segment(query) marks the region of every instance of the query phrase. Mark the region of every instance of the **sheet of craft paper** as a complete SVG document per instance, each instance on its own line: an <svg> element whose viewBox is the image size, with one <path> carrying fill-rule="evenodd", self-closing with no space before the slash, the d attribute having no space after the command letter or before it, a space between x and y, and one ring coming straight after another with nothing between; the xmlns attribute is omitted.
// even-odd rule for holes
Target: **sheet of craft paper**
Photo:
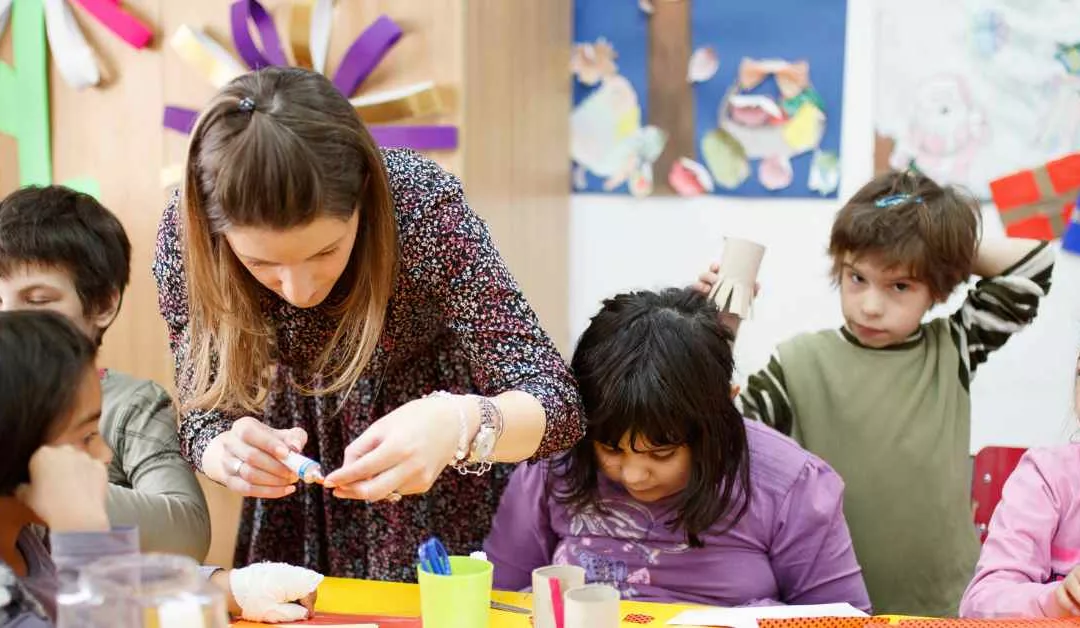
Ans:
<svg viewBox="0 0 1080 628"><path fill-rule="evenodd" d="M620 183L611 190L605 190L604 182L619 177L619 171L633 161L643 143L647 141L642 127L647 122L648 56L648 15L632 2L613 2L609 0L575 0L573 43L594 45L603 38L615 55L613 72L606 65L607 48L601 45L600 59L590 61L578 52L576 62L606 74L605 78L590 86L576 76L572 77L574 110L571 117L572 157L576 147L580 161L573 163L575 191L601 192L608 191L628 192L627 182ZM584 77L586 81L593 82L587 71Z"/></svg>
<svg viewBox="0 0 1080 628"><path fill-rule="evenodd" d="M902 2L878 2L875 128L887 140L879 145L877 168L915 166L939 181L963 185L983 199L989 198L989 181L1012 172L1033 167L1080 148L1080 0L962 0L940 3L929 0L906 0Z"/></svg>
<svg viewBox="0 0 1080 628"><path fill-rule="evenodd" d="M317 626L343 628L420 628L421 620L417 617L394 617L367 615L358 615L317 612L313 618L303 622L283 624L266 624L254 622L240 621L231 624L231 628L255 628L274 625L281 628Z"/></svg>
<svg viewBox="0 0 1080 628"><path fill-rule="evenodd" d="M747 196L806 197L835 197L838 180L838 154L840 142L847 0L756 0L752 2L725 2L691 0L692 48L711 47L719 54L719 71L709 80L694 84L695 132L698 161L718 171L716 194ZM808 92L799 99L787 99L788 106L771 127L774 132L742 136L747 163L739 163L739 146L731 144L731 136L714 134L720 125L720 107L729 91L737 85L741 59L807 61L809 68L809 85L816 94ZM765 96L781 104L785 101L774 76L752 89L739 89L740 94ZM790 159L771 158L776 153L791 153ZM820 125L820 113L824 113L824 130ZM755 156L759 151L771 157Z"/></svg>

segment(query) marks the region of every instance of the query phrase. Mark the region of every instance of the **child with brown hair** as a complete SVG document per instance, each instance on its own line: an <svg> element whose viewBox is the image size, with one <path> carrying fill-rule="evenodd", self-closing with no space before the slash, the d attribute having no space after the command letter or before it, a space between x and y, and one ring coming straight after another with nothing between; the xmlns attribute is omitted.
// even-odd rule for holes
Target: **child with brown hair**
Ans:
<svg viewBox="0 0 1080 628"><path fill-rule="evenodd" d="M953 615L976 562L979 546L970 511L970 382L979 364L1035 318L1038 304L1049 288L1054 255L1045 242L1010 238L981 241L978 202L955 188L939 185L921 174L892 172L878 177L859 190L837 214L828 246L845 322L842 328L802 334L781 343L763 371L751 376L741 399L745 414L775 427L827 461L846 481L845 513L875 612L936 616ZM943 302L971 273L982 277L960 308L950 316L922 321L932 306ZM701 275L698 289L707 291L716 280L718 266Z"/></svg>

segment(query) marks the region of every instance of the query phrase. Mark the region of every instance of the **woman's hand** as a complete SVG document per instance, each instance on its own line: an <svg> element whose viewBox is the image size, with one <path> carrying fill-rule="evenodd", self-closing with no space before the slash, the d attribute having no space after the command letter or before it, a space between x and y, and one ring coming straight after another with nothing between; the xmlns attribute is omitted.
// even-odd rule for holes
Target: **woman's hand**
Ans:
<svg viewBox="0 0 1080 628"><path fill-rule="evenodd" d="M93 532L108 531L110 527L105 504L108 482L106 466L86 453L68 445L58 447L42 446L32 455L29 465L30 482L17 488L17 497L40 517L52 532Z"/></svg>
<svg viewBox="0 0 1080 628"><path fill-rule="evenodd" d="M244 496L270 499L284 497L295 492L298 476L281 462L292 451L301 451L306 443L308 434L301 428L279 429L272 428L251 417L242 417L234 422L230 430L215 437L205 450L202 462L203 472L211 479Z"/></svg>
<svg viewBox="0 0 1080 628"><path fill-rule="evenodd" d="M346 448L342 467L327 476L324 486L334 489L334 497L375 501L402 495L423 493L429 490L444 468L453 461L461 438L461 414L466 416L466 442L470 444L479 426L478 413L469 412L468 398L464 396L441 397L429 396L406 404L378 420Z"/></svg>

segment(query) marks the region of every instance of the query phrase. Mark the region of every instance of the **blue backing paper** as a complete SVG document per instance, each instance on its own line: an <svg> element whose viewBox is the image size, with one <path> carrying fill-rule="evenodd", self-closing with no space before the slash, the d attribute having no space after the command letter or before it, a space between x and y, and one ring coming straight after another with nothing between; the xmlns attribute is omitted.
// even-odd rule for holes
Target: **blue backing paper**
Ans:
<svg viewBox="0 0 1080 628"><path fill-rule="evenodd" d="M717 110L726 92L736 81L739 64L743 57L763 59L805 60L809 62L811 83L824 103L827 126L819 149L839 154L842 108L843 78L847 0L755 0L751 2L711 0L686 0L691 2L692 48L712 46L720 58L720 69L711 80L694 85L695 145L698 160L704 163L700 153L701 136L718 127ZM808 179L813 150L791 159L794 177L790 187L774 191L766 190L757 179L758 160L751 161L751 176L735 190L717 189L716 194L744 196L805 197L822 198L820 194L808 188ZM771 79L762 84L763 90L776 84ZM826 198L836 198L835 191ZM666 177L667 172L655 174Z"/></svg>
<svg viewBox="0 0 1080 628"><path fill-rule="evenodd" d="M575 8L573 42L578 43L592 43L602 37L608 40L617 54L616 63L618 73L625 77L635 89L641 108L643 125L648 123L648 84L649 16L639 9L636 3L625 0L574 0ZM575 106L590 94L598 86L585 86L572 77L573 85L573 102ZM587 172L586 176L587 186L577 192L602 192L603 179ZM613 191L617 193L628 193L625 182Z"/></svg>

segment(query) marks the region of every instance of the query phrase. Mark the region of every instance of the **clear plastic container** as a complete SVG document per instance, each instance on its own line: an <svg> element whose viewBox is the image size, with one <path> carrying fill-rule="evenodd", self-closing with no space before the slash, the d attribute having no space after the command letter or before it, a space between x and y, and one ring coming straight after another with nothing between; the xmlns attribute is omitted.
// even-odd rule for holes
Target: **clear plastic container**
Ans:
<svg viewBox="0 0 1080 628"><path fill-rule="evenodd" d="M58 601L58 628L228 628L228 619L224 593L209 583L200 572L198 564L191 558L160 554L143 554L104 559L80 570L77 582L61 585Z"/></svg>

